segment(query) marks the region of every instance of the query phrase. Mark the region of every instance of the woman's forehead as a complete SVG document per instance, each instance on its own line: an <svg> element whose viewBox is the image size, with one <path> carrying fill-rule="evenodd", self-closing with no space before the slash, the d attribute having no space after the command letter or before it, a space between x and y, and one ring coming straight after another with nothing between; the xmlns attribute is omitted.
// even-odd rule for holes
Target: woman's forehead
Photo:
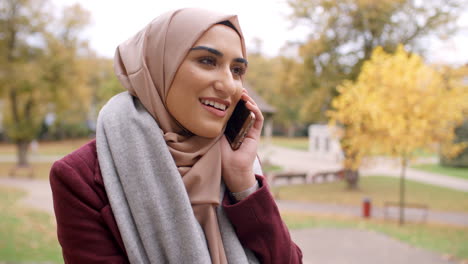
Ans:
<svg viewBox="0 0 468 264"><path fill-rule="evenodd" d="M216 24L211 27L201 35L199 39L195 42L192 48L199 46L205 46L211 48L227 50L237 53L235 55L239 57L243 57L241 40L237 32L233 29L227 26L219 24Z"/></svg>

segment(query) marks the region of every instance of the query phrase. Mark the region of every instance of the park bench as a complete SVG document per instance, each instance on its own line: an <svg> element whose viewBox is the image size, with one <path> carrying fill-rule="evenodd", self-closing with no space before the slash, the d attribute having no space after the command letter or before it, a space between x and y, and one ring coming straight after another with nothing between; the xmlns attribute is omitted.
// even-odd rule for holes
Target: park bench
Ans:
<svg viewBox="0 0 468 264"><path fill-rule="evenodd" d="M284 171L280 172L274 172L270 173L270 179L272 183L280 179L286 179L289 185L293 179L296 178L302 179L304 183L310 182L314 183L320 178L323 182L333 180L340 180L344 178L344 170L339 170L337 171L325 171L317 172L313 174L305 172Z"/></svg>
<svg viewBox="0 0 468 264"><path fill-rule="evenodd" d="M340 170L336 171L326 171L318 172L314 174L310 177L310 181L313 183L317 181L319 179L321 179L321 183L322 182L333 180L340 180L344 179L345 175L345 171L343 170Z"/></svg>
<svg viewBox="0 0 468 264"><path fill-rule="evenodd" d="M293 178L298 178L302 179L304 183L306 183L307 177L307 173L303 172L272 172L274 173L270 173L270 178L272 183L279 179L287 179L287 183L290 184Z"/></svg>

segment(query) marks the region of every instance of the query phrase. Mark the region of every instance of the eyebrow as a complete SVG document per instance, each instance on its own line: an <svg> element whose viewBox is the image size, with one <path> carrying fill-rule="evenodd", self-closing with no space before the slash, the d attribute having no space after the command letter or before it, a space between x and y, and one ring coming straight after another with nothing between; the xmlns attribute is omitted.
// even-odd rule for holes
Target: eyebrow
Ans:
<svg viewBox="0 0 468 264"><path fill-rule="evenodd" d="M196 46L198 47L194 47L190 49L190 51L195 50L205 50L216 55L216 56L223 57L224 55L223 53L215 49L209 47L203 46Z"/></svg>
<svg viewBox="0 0 468 264"><path fill-rule="evenodd" d="M197 46L192 48L191 47L190 51L197 50L205 50L211 53L212 53L217 56L222 57L225 55L221 52L213 48L208 47L204 46ZM248 65L248 63L246 59L242 58L235 58L234 61L236 62L243 63L246 65Z"/></svg>
<svg viewBox="0 0 468 264"><path fill-rule="evenodd" d="M243 63L247 66L248 65L248 61L246 59L242 58L237 58L233 60L236 62Z"/></svg>

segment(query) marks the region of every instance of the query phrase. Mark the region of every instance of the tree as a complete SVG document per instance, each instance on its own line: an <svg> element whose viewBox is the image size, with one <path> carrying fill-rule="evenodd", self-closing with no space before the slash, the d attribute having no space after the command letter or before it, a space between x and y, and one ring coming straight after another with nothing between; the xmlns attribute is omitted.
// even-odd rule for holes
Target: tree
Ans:
<svg viewBox="0 0 468 264"><path fill-rule="evenodd" d="M270 58L264 56L258 51L254 53L250 53L248 57L249 61L249 69L246 77L247 83L253 87L258 93L263 98L277 109L274 118L275 123L287 128L287 132L289 136L293 135L295 130L301 122L299 118L299 113L302 106L301 93L298 89L303 87L300 83L302 78L299 73L304 67L294 59L281 56ZM257 41L257 46L261 45Z"/></svg>
<svg viewBox="0 0 468 264"><path fill-rule="evenodd" d="M305 42L299 44L299 53L307 72L303 84L307 87L303 88L305 100L301 115L302 121L309 122L325 121L325 114L333 97L337 95L336 87L344 80L355 80L360 73L363 62L369 59L372 51L375 47L380 46L387 52L394 52L400 42L410 50L422 52L428 36L449 37L457 28L455 21L466 5L466 0L449 0L445 1L433 0L426 1L396 0L287 0L292 12L291 19L295 25L299 24L310 29L310 34Z"/></svg>
<svg viewBox="0 0 468 264"><path fill-rule="evenodd" d="M88 58L92 52L89 50L87 41L80 38L81 31L89 24L90 18L89 12L85 10L77 4L67 7L65 7L61 15L54 20L49 30L44 33L45 36L46 46L41 64L43 68L43 80L47 87L42 91L48 96L47 101L49 105L48 113L55 113L55 121L51 128L59 138L64 138L66 132L65 125L71 124L83 123L87 116L91 102L92 88L88 83L90 66L88 62Z"/></svg>
<svg viewBox="0 0 468 264"><path fill-rule="evenodd" d="M451 156L449 155L441 155L441 163L443 166L462 167L468 168L468 148L465 148L464 150L460 152L456 155ZM455 142L461 145L461 146L465 146L468 145L468 120L464 120L466 121L460 126L455 129Z"/></svg>
<svg viewBox="0 0 468 264"><path fill-rule="evenodd" d="M440 67L444 81L447 87L462 85L468 86L468 65L456 68L445 66ZM468 167L468 147L463 150L456 155L444 155L442 152L440 161L442 165L447 166L464 167ZM455 137L454 142L457 143L461 147L468 145L468 113L465 113L465 120L463 124L459 126L455 129Z"/></svg>
<svg viewBox="0 0 468 264"><path fill-rule="evenodd" d="M60 108L65 109L78 105L82 105L81 97L77 96L84 80L80 71L77 60L79 42L77 35L82 26L88 22L82 20L86 16L86 12L76 5L64 10L64 16L59 24L61 28L56 27L48 28L55 20L44 11L51 8L46 0L5 0L0 3L0 95L5 104L4 112L6 134L17 145L18 153L17 167L28 167L27 153L29 144L35 138L46 113Z"/></svg>
<svg viewBox="0 0 468 264"><path fill-rule="evenodd" d="M95 122L97 119L98 110L102 108L105 103L112 97L117 94L124 91L125 89L121 84L114 73L113 63L113 59L104 58L100 58L96 56L91 56L86 61L88 72L87 74L88 78L88 86L91 87L93 92L91 98L91 108L89 112L90 115L89 120Z"/></svg>
<svg viewBox="0 0 468 264"><path fill-rule="evenodd" d="M45 26L46 16L43 11L44 1L14 0L5 0L0 5L0 21L1 27L0 50L0 61L2 62L0 67L0 89L2 97L5 101L5 114L6 132L11 139L16 143L18 150L18 166L27 166L26 152L30 142L34 137L38 129L38 125L40 121L36 114L41 111L36 103L42 95L37 88L41 86L40 79L40 66L32 62L41 56L39 47L32 45L28 40L32 37L38 37Z"/></svg>
<svg viewBox="0 0 468 264"><path fill-rule="evenodd" d="M345 165L356 170L361 164L361 159L366 156L377 153L399 157L401 166L400 197L400 223L404 224L404 211L405 195L404 186L406 169L416 150L427 149L435 143L452 143L454 138L454 129L463 121L464 111L468 110L468 89L460 84L446 86L441 73L424 64L423 60L418 55L407 53L401 44L394 55L385 52L383 48L379 47L375 49L370 60L364 64L357 81L347 81L338 87L339 96L334 99L332 104L334 108L329 114L332 124L339 124L345 127L346 139L344 143L344 150L349 153ZM445 149L446 153L454 154L462 149L459 144L452 144Z"/></svg>

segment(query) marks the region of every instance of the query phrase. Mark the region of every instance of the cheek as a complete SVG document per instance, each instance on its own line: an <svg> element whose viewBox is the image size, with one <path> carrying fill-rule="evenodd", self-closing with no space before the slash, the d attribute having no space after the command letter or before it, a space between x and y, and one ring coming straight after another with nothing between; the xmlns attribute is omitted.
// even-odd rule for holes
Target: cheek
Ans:
<svg viewBox="0 0 468 264"><path fill-rule="evenodd" d="M206 70L201 67L194 62L188 62L183 68L183 73L180 77L180 78L184 83L184 84L188 86L197 89L199 85L200 86L206 85L208 83L214 79L213 72L211 72ZM197 87L192 86L194 85L195 83Z"/></svg>
<svg viewBox="0 0 468 264"><path fill-rule="evenodd" d="M241 86L233 97L233 103L229 108L227 112L226 118L225 121L225 125L231 116L234 110L241 97L242 93L243 87Z"/></svg>

